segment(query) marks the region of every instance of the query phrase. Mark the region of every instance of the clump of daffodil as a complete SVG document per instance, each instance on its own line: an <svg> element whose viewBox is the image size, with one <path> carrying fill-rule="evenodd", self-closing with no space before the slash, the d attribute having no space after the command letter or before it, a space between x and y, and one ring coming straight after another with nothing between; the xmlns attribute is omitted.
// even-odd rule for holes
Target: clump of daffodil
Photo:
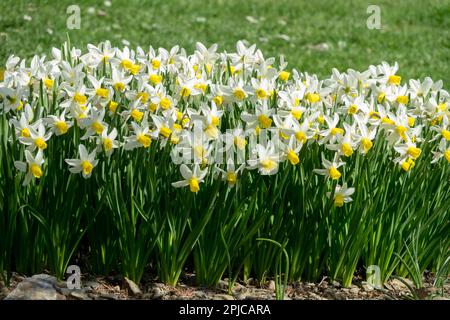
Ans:
<svg viewBox="0 0 450 320"><path fill-rule="evenodd" d="M428 158L422 155L422 145L430 144L433 164L444 158L450 162L450 153L447 143L450 139L450 96L439 81L435 82L430 78L408 81L400 76L397 63L390 65L385 62L361 72L350 70L341 73L334 68L329 78L321 79L314 75L287 68L287 62L281 56L277 65L274 58L265 58L255 45L247 46L242 40L237 43L235 52L219 53L217 44L208 48L199 42L191 55L177 46L169 50L151 47L147 53L141 48L114 48L106 41L97 45L89 44L86 54L74 47L70 55L63 56L58 48L53 51L53 58L34 57L31 64L13 55L8 59L0 87L0 111L6 113L18 143L31 153L36 151L53 152L48 150L53 140L81 142L86 146L96 147L84 164L71 162L71 172L82 172L85 177L89 176L97 161L111 161L113 150L119 150L120 158L124 158L122 150L136 156L141 152L155 152L158 157L166 147L173 155L180 155L199 164L201 172L220 172L231 187L236 181L234 173L215 164L218 156L235 159L248 166L239 166L239 172L255 170L259 175L275 175L285 162L297 168L302 166L301 157L318 148L323 157L322 168L304 168L334 180L342 179L344 164L343 159L352 165L362 154L366 159L387 156L405 171L409 171L418 163ZM54 92L56 101L41 101L41 93L49 95ZM192 180L191 190L197 190L196 180ZM95 152L106 154L95 161ZM173 160L178 157L171 157L176 166L186 162ZM79 58L78 64L73 64L73 55ZM64 142L64 147L71 148L72 144ZM431 138L423 134L432 131Z"/></svg>

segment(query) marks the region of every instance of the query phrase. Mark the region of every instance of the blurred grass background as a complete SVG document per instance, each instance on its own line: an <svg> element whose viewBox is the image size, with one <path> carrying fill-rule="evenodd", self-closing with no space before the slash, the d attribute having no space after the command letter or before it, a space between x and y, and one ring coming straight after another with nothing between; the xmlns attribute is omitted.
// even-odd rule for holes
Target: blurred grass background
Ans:
<svg viewBox="0 0 450 320"><path fill-rule="evenodd" d="M96 43L109 38L115 46L123 46L124 39L134 46L139 45L146 49L150 45L168 48L177 44L192 52L197 40L206 44L219 43L219 50L234 50L236 40L245 39L261 48L266 57L284 54L290 67L327 77L333 67L343 70L350 68L364 70L371 64L376 64L384 60L392 63L396 60L400 65L400 74L405 78L422 78L429 75L435 80L442 79L447 88L450 80L449 68L450 56L450 0L415 1L411 0L353 1L319 0L312 1L302 0L218 0L214 1L196 0L117 0L105 1L65 0L42 1L0 0L0 66L11 53L27 58L35 54L50 54L50 47L62 45L68 32L73 45L85 47L86 43ZM365 25L369 15L366 11L370 3L381 7L381 30L369 30ZM67 30L67 7L74 4L79 5L81 12L81 30Z"/></svg>

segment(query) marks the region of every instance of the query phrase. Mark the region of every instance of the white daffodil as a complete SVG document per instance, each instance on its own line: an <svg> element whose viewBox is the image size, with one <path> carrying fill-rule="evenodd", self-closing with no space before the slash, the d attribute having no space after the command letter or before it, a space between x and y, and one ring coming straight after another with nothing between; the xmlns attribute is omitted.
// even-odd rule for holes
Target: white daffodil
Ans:
<svg viewBox="0 0 450 320"><path fill-rule="evenodd" d="M288 143L286 144L280 142L281 147L283 151L283 158L288 160L291 164L295 166L296 165L300 162L299 155L298 155L303 146L303 144L298 142L295 136L291 136Z"/></svg>
<svg viewBox="0 0 450 320"><path fill-rule="evenodd" d="M128 137L125 137L125 141L124 148L126 150L131 150L140 147L148 148L151 144L152 140L150 136L150 132L147 121L145 119L140 125L136 122L132 122L131 125L133 129L134 134Z"/></svg>
<svg viewBox="0 0 450 320"><path fill-rule="evenodd" d="M216 169L218 174L220 174L223 180L227 182L229 187L231 188L235 186L238 178L238 175L243 171L245 167L245 163L241 164L236 170L234 159L228 159L226 165L226 170L221 169L217 164L215 168Z"/></svg>
<svg viewBox="0 0 450 320"><path fill-rule="evenodd" d="M326 147L327 149L337 151L339 155L342 155L346 157L350 157L352 155L357 143L354 139L355 135L355 125L350 126L346 123L344 123L345 136L340 136L336 142L337 143L331 144L327 144Z"/></svg>
<svg viewBox="0 0 450 320"><path fill-rule="evenodd" d="M30 105L26 104L24 112L23 111L20 115L20 119L19 120L15 119L14 118L10 120L10 123L14 126L15 132L17 137L30 137L30 127L34 127L35 130L39 124L39 121L32 125L31 122L34 118L34 114Z"/></svg>
<svg viewBox="0 0 450 320"><path fill-rule="evenodd" d="M225 144L224 148L223 148L218 151L225 152L229 154L236 152L236 153L241 156L246 147L248 143L244 130L239 126L231 130L227 130L227 132L222 135L222 140Z"/></svg>
<svg viewBox="0 0 450 320"><path fill-rule="evenodd" d="M139 123L139 122L147 120L148 116L148 111L145 110L140 100L135 100L134 102L129 105L129 109L127 109L121 112L121 117L127 121L131 119L135 122Z"/></svg>
<svg viewBox="0 0 450 320"><path fill-rule="evenodd" d="M261 175L272 175L277 173L278 171L280 159L280 155L276 152L274 143L270 140L265 146L260 144L256 145L256 146L251 155L251 157L248 161L249 169L253 169L257 168Z"/></svg>
<svg viewBox="0 0 450 320"><path fill-rule="evenodd" d="M109 134L107 133L108 129L106 129L102 132L101 136L98 137L97 142L97 152L104 151L108 157L110 157L114 149L118 148L120 143L116 140L118 133L116 128L113 128Z"/></svg>
<svg viewBox="0 0 450 320"><path fill-rule="evenodd" d="M47 147L47 142L50 138L52 136L52 132L46 132L45 126L42 123L38 125L37 129L34 128L34 126L30 126L29 129L29 136L23 136L19 137L19 141L25 145L27 146L27 151L28 149L31 153L32 152L37 148L41 150L45 150Z"/></svg>
<svg viewBox="0 0 450 320"><path fill-rule="evenodd" d="M19 110L23 108L23 103L22 99L26 96L26 92L24 87L20 87L14 88L4 87L0 86L0 97L3 103L1 104L0 105L5 113L7 113L12 110Z"/></svg>
<svg viewBox="0 0 450 320"><path fill-rule="evenodd" d="M352 201L351 195L354 193L355 189L353 188L348 188L346 183L345 182L342 186L338 185L336 185L335 191L333 195L333 198L334 206L338 207L342 207L345 203L348 203ZM327 197L331 197L331 192L326 192Z"/></svg>
<svg viewBox="0 0 450 320"><path fill-rule="evenodd" d="M25 150L25 156L26 162L18 161L14 161L14 165L18 170L26 173L25 178L23 184L24 186L29 184L32 179L39 179L43 176L42 164L44 163L43 152L40 148L34 158L29 150Z"/></svg>
<svg viewBox="0 0 450 320"><path fill-rule="evenodd" d="M246 131L253 130L258 135L261 129L269 129L272 125L273 121L271 117L275 110L271 109L270 108L265 100L262 104L256 107L255 114L251 114L247 112L243 112L241 115L241 119L246 123Z"/></svg>
<svg viewBox="0 0 450 320"><path fill-rule="evenodd" d="M231 77L228 86L221 87L224 94L225 100L234 103L242 104L244 101L252 93L252 89L249 85L245 84L243 79L236 80L232 78Z"/></svg>
<svg viewBox="0 0 450 320"><path fill-rule="evenodd" d="M191 192L196 193L200 190L200 183L202 183L207 173L207 170L201 170L199 165L195 164L192 171L187 165L183 164L180 167L180 171L182 176L184 180L179 181L172 183L172 187L173 186L177 188L182 187L189 186Z"/></svg>
<svg viewBox="0 0 450 320"><path fill-rule="evenodd" d="M71 127L72 127L73 123L72 121L66 121L65 116L66 110L64 109L59 116L51 115L44 119L44 121L55 135L58 136L66 134Z"/></svg>
<svg viewBox="0 0 450 320"><path fill-rule="evenodd" d="M131 81L133 77L132 75L125 75L123 71L119 71L118 69L114 68L112 70L112 80L111 82L112 86L116 92L124 92L128 87L128 85Z"/></svg>
<svg viewBox="0 0 450 320"><path fill-rule="evenodd" d="M81 128L86 130L85 134L81 138L83 141L94 135L101 135L107 126L107 125L104 121L105 112L107 111L103 108L99 110L93 110L89 116L85 118L80 119L78 122Z"/></svg>
<svg viewBox="0 0 450 320"><path fill-rule="evenodd" d="M94 105L98 105L102 102L109 100L113 93L113 89L111 87L107 88L106 89L103 85L104 78L102 78L98 80L94 77L91 75L87 75L88 79L92 85L93 88L90 88L86 90L87 94L92 97L92 102Z"/></svg>
<svg viewBox="0 0 450 320"><path fill-rule="evenodd" d="M323 130L319 133L322 138L319 140L319 144L324 144L329 142L333 144L337 141L337 139L342 137L345 133L344 129L338 127L339 119L339 115L335 113L333 119L327 116L323 117L328 127L327 129Z"/></svg>
<svg viewBox="0 0 450 320"><path fill-rule="evenodd" d="M359 143L359 151L363 154L367 154L372 147L373 147L373 141L375 138L377 132L377 128L376 127L368 128L363 119L357 118L357 120L359 132L357 131L354 135L357 143Z"/></svg>
<svg viewBox="0 0 450 320"><path fill-rule="evenodd" d="M421 154L422 150L416 146L416 144L408 140L404 143L399 143L395 145L394 144L394 149L398 154L399 152L399 156L393 160L394 163L398 163L402 164L406 161L411 164L418 159Z"/></svg>
<svg viewBox="0 0 450 320"><path fill-rule="evenodd" d="M179 76L178 79L178 84L176 87L176 91L180 99L187 99L192 96L196 96L202 94L203 92L201 88L196 85L198 81L198 79L194 77L191 78Z"/></svg>
<svg viewBox="0 0 450 320"><path fill-rule="evenodd" d="M322 160L322 164L324 168L325 169L314 169L313 171L318 174L321 175L325 175L323 176L329 177L333 180L338 180L342 175L340 171L338 169L339 167L345 164L345 163L340 161L338 156L335 156L334 160L332 162L327 160L323 157Z"/></svg>
<svg viewBox="0 0 450 320"><path fill-rule="evenodd" d="M99 62L97 63L108 63L115 55L115 51L111 46L111 45L110 41L106 41L101 43L97 46L90 44L87 45L88 50L91 55Z"/></svg>
<svg viewBox="0 0 450 320"><path fill-rule="evenodd" d="M446 146L448 144L446 139L441 139L441 140L438 147L438 151L432 151L433 155L433 159L430 163L434 163L438 162L443 156L450 164L450 148Z"/></svg>
<svg viewBox="0 0 450 320"><path fill-rule="evenodd" d="M79 159L65 159L65 162L70 166L69 171L76 174L81 172L84 179L85 178L89 178L91 175L94 168L98 163L98 159L95 159L96 155L96 150L95 150L89 154L86 148L83 144L80 144L78 148L79 154Z"/></svg>
<svg viewBox="0 0 450 320"><path fill-rule="evenodd" d="M62 87L65 91L65 92L68 97L68 99L62 102L60 105L63 108L72 108L75 106L86 106L88 102L88 98L85 93L86 93L86 89L85 85L81 83L78 83L74 86L62 85Z"/></svg>
<svg viewBox="0 0 450 320"><path fill-rule="evenodd" d="M204 67L208 73L209 75L213 71L212 67L216 64L215 63L218 58L217 50L219 45L215 44L208 48L198 41L196 44L196 49L194 54L196 59L197 64Z"/></svg>

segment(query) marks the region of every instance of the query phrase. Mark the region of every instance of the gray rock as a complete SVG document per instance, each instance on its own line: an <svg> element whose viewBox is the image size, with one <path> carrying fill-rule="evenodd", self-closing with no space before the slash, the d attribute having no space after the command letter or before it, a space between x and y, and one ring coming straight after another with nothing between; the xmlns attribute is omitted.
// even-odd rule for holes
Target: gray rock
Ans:
<svg viewBox="0 0 450 320"><path fill-rule="evenodd" d="M332 285L339 288L340 286L341 288L341 284L337 281L334 281L334 279L331 283Z"/></svg>
<svg viewBox="0 0 450 320"><path fill-rule="evenodd" d="M162 289L158 287L154 287L152 290L152 298L155 299L161 299L165 294L165 293Z"/></svg>
<svg viewBox="0 0 450 320"><path fill-rule="evenodd" d="M57 292L55 288L57 281L55 277L49 275L43 274L38 274L24 280L18 284L16 288L4 299L7 300L65 300L65 297Z"/></svg>
<svg viewBox="0 0 450 320"><path fill-rule="evenodd" d="M85 287L89 287L93 289L94 290L96 290L101 287L101 284L95 281L85 281L87 282L83 282L83 284Z"/></svg>
<svg viewBox="0 0 450 320"><path fill-rule="evenodd" d="M218 284L218 288L225 290L228 290L228 281L220 280Z"/></svg>
<svg viewBox="0 0 450 320"><path fill-rule="evenodd" d="M108 300L118 300L118 297L117 296L113 294L103 293L104 294L100 294L96 297L101 298Z"/></svg>
<svg viewBox="0 0 450 320"><path fill-rule="evenodd" d="M373 291L375 289L372 285L365 283L363 283L362 286L363 290L364 290L368 292Z"/></svg>
<svg viewBox="0 0 450 320"><path fill-rule="evenodd" d="M275 291L276 287L275 282L274 280L270 280L268 284L268 289L272 291Z"/></svg>
<svg viewBox="0 0 450 320"><path fill-rule="evenodd" d="M239 300L246 300L248 298L248 294L245 292L243 293L241 293L236 296L236 299Z"/></svg>
<svg viewBox="0 0 450 320"><path fill-rule="evenodd" d="M350 288L350 293L355 295L358 294L360 289L357 287L352 287L354 288Z"/></svg>
<svg viewBox="0 0 450 320"><path fill-rule="evenodd" d="M129 290L131 294L136 295L141 295L142 293L138 285L134 282L126 277L125 276L124 281Z"/></svg>
<svg viewBox="0 0 450 320"><path fill-rule="evenodd" d="M72 290L70 293L70 297L72 297L79 300L91 300L88 295L81 290Z"/></svg>
<svg viewBox="0 0 450 320"><path fill-rule="evenodd" d="M59 293L65 296L69 296L72 290L66 288L62 288L57 286L56 289Z"/></svg>
<svg viewBox="0 0 450 320"><path fill-rule="evenodd" d="M207 296L207 294L203 291L196 291L195 294L195 296L201 299L205 299Z"/></svg>

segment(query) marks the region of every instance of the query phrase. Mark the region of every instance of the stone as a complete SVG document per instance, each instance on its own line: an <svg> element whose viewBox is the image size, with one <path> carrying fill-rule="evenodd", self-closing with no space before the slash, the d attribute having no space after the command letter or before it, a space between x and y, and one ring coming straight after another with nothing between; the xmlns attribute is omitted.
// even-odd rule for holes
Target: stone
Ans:
<svg viewBox="0 0 450 320"><path fill-rule="evenodd" d="M401 291L405 291L409 290L407 286L403 282L398 279L395 278L388 282L392 286L394 290ZM413 284L410 280L405 278L400 278L412 287L414 288L414 286Z"/></svg>
<svg viewBox="0 0 450 320"><path fill-rule="evenodd" d="M275 291L276 287L275 282L274 280L270 280L268 284L268 289L272 291Z"/></svg>
<svg viewBox="0 0 450 320"><path fill-rule="evenodd" d="M357 287L353 287L352 289L351 287L349 292L352 294L357 295L359 293L360 289Z"/></svg>
<svg viewBox="0 0 450 320"><path fill-rule="evenodd" d="M218 284L218 288L225 290L229 290L228 289L229 284L228 281L220 280Z"/></svg>
<svg viewBox="0 0 450 320"><path fill-rule="evenodd" d="M333 280L331 283L334 287L339 287L337 288L341 287L341 284L337 281Z"/></svg>
<svg viewBox="0 0 450 320"><path fill-rule="evenodd" d="M4 300L65 300L65 296L61 295L56 291L55 286L57 282L56 278L52 276L44 274L40 274L27 278L26 278L21 282L16 287Z"/></svg>
<svg viewBox="0 0 450 320"><path fill-rule="evenodd" d="M196 291L195 294L195 296L201 299L205 299L207 296L205 292L203 291Z"/></svg>
<svg viewBox="0 0 450 320"><path fill-rule="evenodd" d="M101 287L101 284L95 281L85 281L87 282L83 282L84 287L89 287L93 289L94 290L96 290Z"/></svg>
<svg viewBox="0 0 450 320"><path fill-rule="evenodd" d="M67 288L67 282L65 281L57 281L55 284L56 289L61 288Z"/></svg>
<svg viewBox="0 0 450 320"><path fill-rule="evenodd" d="M324 281L319 284L319 288L323 289L327 289L328 287L328 285L326 281Z"/></svg>
<svg viewBox="0 0 450 320"><path fill-rule="evenodd" d="M155 299L161 299L165 294L165 293L162 289L158 287L154 287L152 290L152 298Z"/></svg>
<svg viewBox="0 0 450 320"><path fill-rule="evenodd" d="M100 294L99 293L98 298L108 299L106 300L118 300L118 297L117 296L113 294L103 293L104 294Z"/></svg>
<svg viewBox="0 0 450 320"><path fill-rule="evenodd" d="M238 300L246 300L248 298L248 294L246 293L241 293L237 295L236 298Z"/></svg>
<svg viewBox="0 0 450 320"><path fill-rule="evenodd" d="M79 300L91 300L87 294L86 294L81 290L72 290L69 296Z"/></svg>
<svg viewBox="0 0 450 320"><path fill-rule="evenodd" d="M72 290L66 288L56 287L56 290L61 294L65 296L69 296Z"/></svg>
<svg viewBox="0 0 450 320"><path fill-rule="evenodd" d="M373 286L366 283L363 283L362 286L363 290L367 291L368 292L373 291L375 288Z"/></svg>
<svg viewBox="0 0 450 320"><path fill-rule="evenodd" d="M137 284L131 280L126 277L124 279L124 283L125 283L127 288L128 288L130 293L133 295L141 295L142 293L142 292Z"/></svg>

